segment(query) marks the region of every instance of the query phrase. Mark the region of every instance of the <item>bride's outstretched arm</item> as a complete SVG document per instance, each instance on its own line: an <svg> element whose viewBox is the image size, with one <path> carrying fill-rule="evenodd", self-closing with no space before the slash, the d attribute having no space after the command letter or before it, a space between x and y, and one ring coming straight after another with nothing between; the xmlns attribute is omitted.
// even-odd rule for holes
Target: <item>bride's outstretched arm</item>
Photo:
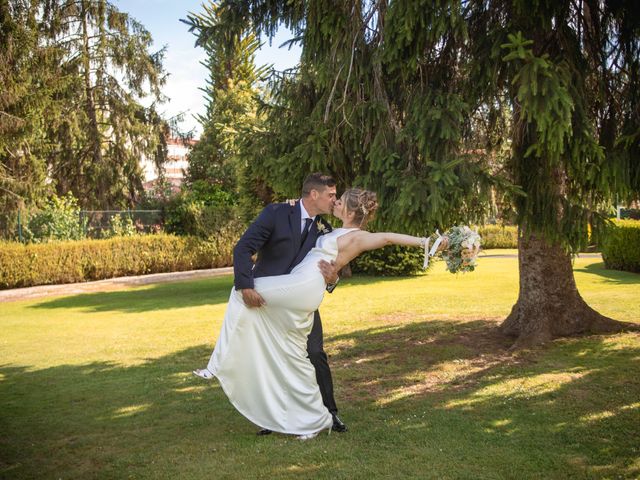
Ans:
<svg viewBox="0 0 640 480"><path fill-rule="evenodd" d="M338 244L339 254L337 260L338 267L341 267L363 252L377 249L389 245L396 245L420 247L425 247L426 237L421 237L389 232L378 232L374 233L363 231L358 231L345 235L338 239Z"/></svg>
<svg viewBox="0 0 640 480"><path fill-rule="evenodd" d="M426 239L426 237L417 237L403 234L388 232L373 233L364 231L354 239L355 247L359 250L358 254L365 251L374 250L389 245L416 246L416 247L423 246Z"/></svg>

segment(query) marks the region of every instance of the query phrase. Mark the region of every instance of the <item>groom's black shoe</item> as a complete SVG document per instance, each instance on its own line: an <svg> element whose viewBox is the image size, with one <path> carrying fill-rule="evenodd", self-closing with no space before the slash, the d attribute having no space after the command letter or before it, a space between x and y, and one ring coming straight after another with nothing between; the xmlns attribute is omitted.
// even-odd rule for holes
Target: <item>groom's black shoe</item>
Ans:
<svg viewBox="0 0 640 480"><path fill-rule="evenodd" d="M340 419L336 414L332 414L333 420L332 430L336 432L343 433L349 430L347 427Z"/></svg>
<svg viewBox="0 0 640 480"><path fill-rule="evenodd" d="M272 432L271 430L267 429L262 429L255 433L259 436L262 436L271 434Z"/></svg>

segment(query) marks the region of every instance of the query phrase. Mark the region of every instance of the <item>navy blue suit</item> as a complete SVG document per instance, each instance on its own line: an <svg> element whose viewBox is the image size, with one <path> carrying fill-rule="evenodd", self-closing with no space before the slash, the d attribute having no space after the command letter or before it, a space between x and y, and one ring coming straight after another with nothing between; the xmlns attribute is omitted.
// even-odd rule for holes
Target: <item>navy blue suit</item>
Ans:
<svg viewBox="0 0 640 480"><path fill-rule="evenodd" d="M318 217L314 218L305 242L301 246L301 211L299 201L293 203L277 203L268 205L248 228L234 247L234 285L237 290L254 287L254 278L287 274L301 261L315 244L318 236L317 222L324 224L326 232L331 229L328 223ZM323 337L321 320L317 310L314 314L314 323L307 344L307 351L311 362L314 366L324 405L335 415L337 410L333 394L332 378L326 355L323 348ZM257 253L257 262L253 265L252 256Z"/></svg>

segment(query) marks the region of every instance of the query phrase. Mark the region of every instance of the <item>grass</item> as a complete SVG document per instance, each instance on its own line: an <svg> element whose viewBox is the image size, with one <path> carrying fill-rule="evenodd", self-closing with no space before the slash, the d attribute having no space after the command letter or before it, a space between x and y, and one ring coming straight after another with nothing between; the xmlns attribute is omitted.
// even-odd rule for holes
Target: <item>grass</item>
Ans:
<svg viewBox="0 0 640 480"><path fill-rule="evenodd" d="M188 372L206 363L217 335L232 281L230 277L148 286L134 289L0 304L0 478L150 478L277 478L361 479L393 478L476 479L531 478L638 478L640 474L640 337L634 333L562 339L539 349L510 353L508 341L496 334L495 327L508 313L517 295L517 258L486 257L474 274L452 276L438 263L428 275L401 279L359 278L344 281L322 304L326 346L335 377L337 400L350 431L301 442L282 435L255 437L255 428L231 407L217 383L203 383ZM595 309L621 320L638 322L640 275L605 270L596 258L579 258L574 265L580 292Z"/></svg>

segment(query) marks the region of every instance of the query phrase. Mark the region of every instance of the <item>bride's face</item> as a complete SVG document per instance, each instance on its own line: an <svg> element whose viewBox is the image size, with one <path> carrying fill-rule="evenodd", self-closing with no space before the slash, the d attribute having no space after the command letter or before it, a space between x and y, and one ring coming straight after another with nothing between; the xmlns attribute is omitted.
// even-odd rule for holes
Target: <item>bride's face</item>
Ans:
<svg viewBox="0 0 640 480"><path fill-rule="evenodd" d="M333 215L343 222L343 224L347 222L354 215L349 213L346 206L346 202L344 202L342 197L336 201L334 206Z"/></svg>
<svg viewBox="0 0 640 480"><path fill-rule="evenodd" d="M341 197L335 202L332 214L339 219L344 221L343 216L344 205Z"/></svg>

